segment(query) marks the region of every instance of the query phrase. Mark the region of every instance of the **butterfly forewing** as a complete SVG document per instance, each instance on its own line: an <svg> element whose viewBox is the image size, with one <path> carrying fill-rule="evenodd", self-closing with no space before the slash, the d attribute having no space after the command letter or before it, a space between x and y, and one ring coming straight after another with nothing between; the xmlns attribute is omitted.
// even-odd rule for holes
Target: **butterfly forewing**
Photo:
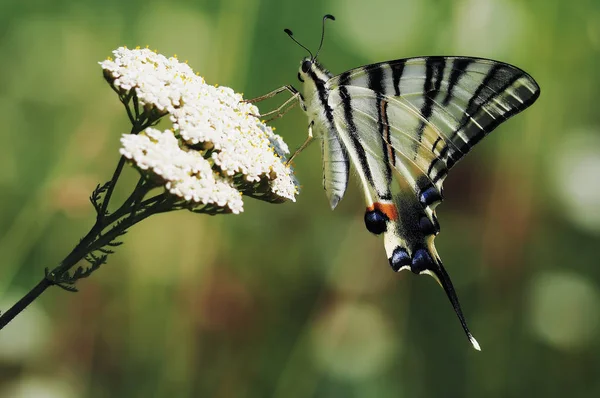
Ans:
<svg viewBox="0 0 600 398"><path fill-rule="evenodd" d="M381 158L391 158L383 153L390 150L389 146L413 160L427 178L441 190L441 184L449 169L477 143L503 121L521 111L535 101L539 94L539 88L533 79L520 69L510 65L485 59L462 57L423 57L404 59L370 65L348 71L329 80L325 86L340 97L330 96L333 109L337 109L349 95L353 112L356 116L363 114L370 120L371 128L361 128L359 135L373 153L379 153ZM381 138L381 120L387 121L387 126L382 131L388 134L382 138L390 145L386 148L376 144Z"/></svg>

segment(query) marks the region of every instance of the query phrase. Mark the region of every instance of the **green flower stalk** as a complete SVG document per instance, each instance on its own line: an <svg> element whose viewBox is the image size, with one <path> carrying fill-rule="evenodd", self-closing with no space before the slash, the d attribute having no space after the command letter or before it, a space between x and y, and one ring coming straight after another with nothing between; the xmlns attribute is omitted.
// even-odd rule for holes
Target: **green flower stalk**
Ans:
<svg viewBox="0 0 600 398"><path fill-rule="evenodd" d="M294 201L298 191L298 184L287 161L288 147L272 128L257 119L258 109L229 88L209 85L185 63L181 63L174 57L168 58L147 49L129 49L122 47L113 52L115 58L100 63L106 79L124 105L132 126L130 132L121 137L121 157L110 181L97 186L89 198L97 214L95 224L59 265L52 269L47 269L41 281L16 304L0 316L0 330L50 286L57 286L75 293L77 280L88 276L106 262L109 255L121 244L120 238L134 225L152 215L178 210L212 215L243 212L243 196L250 197L273 203ZM139 170L140 177L130 194L114 211L109 210L113 193L126 163ZM168 118L171 125L162 129L158 128L159 123Z"/></svg>

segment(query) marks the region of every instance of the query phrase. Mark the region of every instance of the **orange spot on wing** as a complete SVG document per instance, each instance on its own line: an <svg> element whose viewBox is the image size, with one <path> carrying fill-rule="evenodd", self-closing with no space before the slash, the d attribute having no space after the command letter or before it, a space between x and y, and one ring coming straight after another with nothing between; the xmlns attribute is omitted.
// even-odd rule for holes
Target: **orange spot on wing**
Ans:
<svg viewBox="0 0 600 398"><path fill-rule="evenodd" d="M367 210L370 211L377 210L384 214L391 220L398 220L398 211L396 205L392 203L388 204L376 202L371 206L367 207Z"/></svg>

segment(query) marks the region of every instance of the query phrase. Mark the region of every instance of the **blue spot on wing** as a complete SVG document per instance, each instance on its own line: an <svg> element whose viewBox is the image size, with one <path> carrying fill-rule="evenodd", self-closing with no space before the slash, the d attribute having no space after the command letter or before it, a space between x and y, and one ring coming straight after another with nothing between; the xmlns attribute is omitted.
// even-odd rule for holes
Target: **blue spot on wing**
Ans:
<svg viewBox="0 0 600 398"><path fill-rule="evenodd" d="M372 210L365 213L364 219L366 227L371 233L378 235L386 231L387 229L387 222L389 219L384 213L378 210Z"/></svg>
<svg viewBox="0 0 600 398"><path fill-rule="evenodd" d="M405 249L400 247L396 247L393 252L392 256L388 259L393 270L397 272L399 271L401 267L406 266L411 266L411 260L409 255Z"/></svg>
<svg viewBox="0 0 600 398"><path fill-rule="evenodd" d="M423 215L419 220L419 228L422 233L426 236L430 235L434 235L438 233L439 231L439 226L436 227L426 215Z"/></svg>
<svg viewBox="0 0 600 398"><path fill-rule="evenodd" d="M421 192L419 196L419 200L423 206L429 206L434 203L443 201L442 200L442 198L437 188L433 186L429 186L429 187Z"/></svg>
<svg viewBox="0 0 600 398"><path fill-rule="evenodd" d="M422 248L415 251L412 261L411 272L418 274L425 270L432 270L433 266L433 261L426 249Z"/></svg>

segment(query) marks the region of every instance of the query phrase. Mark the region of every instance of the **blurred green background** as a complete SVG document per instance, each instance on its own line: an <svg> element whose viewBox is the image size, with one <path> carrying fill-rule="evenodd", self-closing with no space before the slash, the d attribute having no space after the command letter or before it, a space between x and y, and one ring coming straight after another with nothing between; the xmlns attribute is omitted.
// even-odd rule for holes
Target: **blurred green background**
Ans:
<svg viewBox="0 0 600 398"><path fill-rule="evenodd" d="M271 0L183 1L1 1L0 9L0 309L5 310L42 278L44 268L56 265L93 224L94 212L87 198L96 183L108 180L118 160L119 136L130 129L125 113L97 65L119 46L146 46L185 60L209 82L230 86L251 98L285 84L295 84L300 59L306 54L281 31L290 27L304 45L317 48L322 14L333 13L338 20L328 25L321 61L335 74L366 63L419 55L471 55L503 60L527 70L542 86L541 98L528 110L501 126L453 169L445 185L446 200L438 209L442 232L435 243L459 293L467 319L483 350L480 354L470 347L442 290L429 278L391 272L381 241L363 228L363 199L355 182L335 212L331 211L322 189L319 145L310 146L295 162L303 189L296 204L273 205L247 199L244 214L212 217L181 212L156 216L133 228L116 254L73 295L53 287L0 334L0 397L450 397L600 397L600 115L596 96L600 88L600 5L599 1L433 0L345 0L286 2ZM273 124L293 149L306 138L306 118L297 108ZM260 105L268 110L284 98Z"/></svg>

